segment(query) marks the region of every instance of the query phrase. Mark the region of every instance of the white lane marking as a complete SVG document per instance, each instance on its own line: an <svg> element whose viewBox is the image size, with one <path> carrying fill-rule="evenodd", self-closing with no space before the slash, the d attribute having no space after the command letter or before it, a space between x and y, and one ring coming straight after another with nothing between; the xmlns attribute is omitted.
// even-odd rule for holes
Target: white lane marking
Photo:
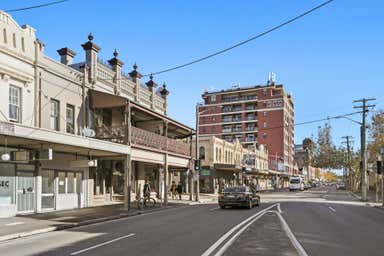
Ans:
<svg viewBox="0 0 384 256"><path fill-rule="evenodd" d="M89 247L75 252L73 252L69 255L77 255L87 251L92 250L105 245L118 241L122 239L123 239L134 236L135 234L136 233L131 233L131 234L120 237L103 243L98 244L94 246Z"/></svg>
<svg viewBox="0 0 384 256"><path fill-rule="evenodd" d="M278 204L274 204L262 210L251 216L245 220L238 224L226 233L221 237L210 247L200 256L208 256L222 244L224 240L226 240L229 236L243 225L250 221L254 218L264 213L270 209L276 206Z"/></svg>
<svg viewBox="0 0 384 256"><path fill-rule="evenodd" d="M280 214L281 212L282 214L280 203L277 204L277 208Z"/></svg>
<svg viewBox="0 0 384 256"><path fill-rule="evenodd" d="M328 207L331 211L336 212L336 210L332 207L330 206Z"/></svg>
<svg viewBox="0 0 384 256"><path fill-rule="evenodd" d="M220 207L216 207L214 208L208 210L210 211L214 211L220 209Z"/></svg>
<svg viewBox="0 0 384 256"><path fill-rule="evenodd" d="M275 211L281 222L284 230L289 238L291 242L297 251L299 255L300 256L308 256L308 255L302 246L296 238L286 222L280 213L281 212Z"/></svg>
<svg viewBox="0 0 384 256"><path fill-rule="evenodd" d="M4 225L6 226L13 226L17 225L24 224L24 222L11 222L13 223L8 223Z"/></svg>
<svg viewBox="0 0 384 256"><path fill-rule="evenodd" d="M223 255L228 248L228 247L232 245L237 238L251 225L265 214L270 212L271 211L266 211L256 217L250 221L245 225L225 243L215 255L215 256L219 256Z"/></svg>

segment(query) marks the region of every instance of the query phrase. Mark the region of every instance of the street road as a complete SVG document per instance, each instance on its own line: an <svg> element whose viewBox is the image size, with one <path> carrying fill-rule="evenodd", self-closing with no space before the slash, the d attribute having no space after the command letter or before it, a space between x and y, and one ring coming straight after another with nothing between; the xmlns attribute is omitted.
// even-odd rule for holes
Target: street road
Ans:
<svg viewBox="0 0 384 256"><path fill-rule="evenodd" d="M333 188L324 187L302 192L279 192L265 193L261 195L262 203L260 207L256 207L251 210L243 209L219 209L216 204L186 206L82 227L32 236L1 243L0 248L1 255L112 255L184 255L291 255L383 255L384 243L380 242L384 239L384 210L360 204L355 198L344 191L337 191Z"/></svg>

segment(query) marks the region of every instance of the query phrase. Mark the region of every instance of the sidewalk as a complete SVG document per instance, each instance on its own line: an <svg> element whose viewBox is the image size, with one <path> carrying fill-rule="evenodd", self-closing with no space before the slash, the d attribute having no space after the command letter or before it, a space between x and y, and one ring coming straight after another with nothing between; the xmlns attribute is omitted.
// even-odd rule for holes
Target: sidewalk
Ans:
<svg viewBox="0 0 384 256"><path fill-rule="evenodd" d="M153 208L147 208L140 210L137 209L137 204L132 202L132 209L129 211L124 210L122 204L116 204L71 210L43 213L24 215L19 215L15 217L7 218L0 218L0 242L27 236L75 227L116 219L143 214L150 212L173 208L182 206L187 202L180 201L176 202L169 202L168 207L162 207L159 203Z"/></svg>
<svg viewBox="0 0 384 256"><path fill-rule="evenodd" d="M376 203L376 192L372 190L368 190L367 193L367 202L374 203ZM361 194L361 192L353 192L349 191L350 194L356 198L360 200L362 199ZM380 203L382 202L381 197L381 193L379 190L378 197L378 203Z"/></svg>

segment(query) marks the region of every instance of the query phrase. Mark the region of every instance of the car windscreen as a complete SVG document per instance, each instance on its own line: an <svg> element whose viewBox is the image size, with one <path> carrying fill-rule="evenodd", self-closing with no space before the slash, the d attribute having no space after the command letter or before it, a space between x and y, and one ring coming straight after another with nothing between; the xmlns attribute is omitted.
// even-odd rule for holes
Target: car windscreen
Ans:
<svg viewBox="0 0 384 256"><path fill-rule="evenodd" d="M228 187L224 189L224 192L231 193L237 193L246 192L246 188L244 187Z"/></svg>
<svg viewBox="0 0 384 256"><path fill-rule="evenodd" d="M300 179L291 179L290 182L292 184L296 184L300 183Z"/></svg>

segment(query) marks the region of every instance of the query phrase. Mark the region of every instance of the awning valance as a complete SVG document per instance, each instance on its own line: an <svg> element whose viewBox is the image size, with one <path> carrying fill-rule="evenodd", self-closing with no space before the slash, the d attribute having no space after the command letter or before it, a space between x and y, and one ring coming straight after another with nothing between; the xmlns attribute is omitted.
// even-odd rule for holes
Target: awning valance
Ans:
<svg viewBox="0 0 384 256"><path fill-rule="evenodd" d="M106 108L121 107L126 105L128 101L126 98L115 95L94 90L90 89L89 91L90 101L90 106L92 109L101 108Z"/></svg>

